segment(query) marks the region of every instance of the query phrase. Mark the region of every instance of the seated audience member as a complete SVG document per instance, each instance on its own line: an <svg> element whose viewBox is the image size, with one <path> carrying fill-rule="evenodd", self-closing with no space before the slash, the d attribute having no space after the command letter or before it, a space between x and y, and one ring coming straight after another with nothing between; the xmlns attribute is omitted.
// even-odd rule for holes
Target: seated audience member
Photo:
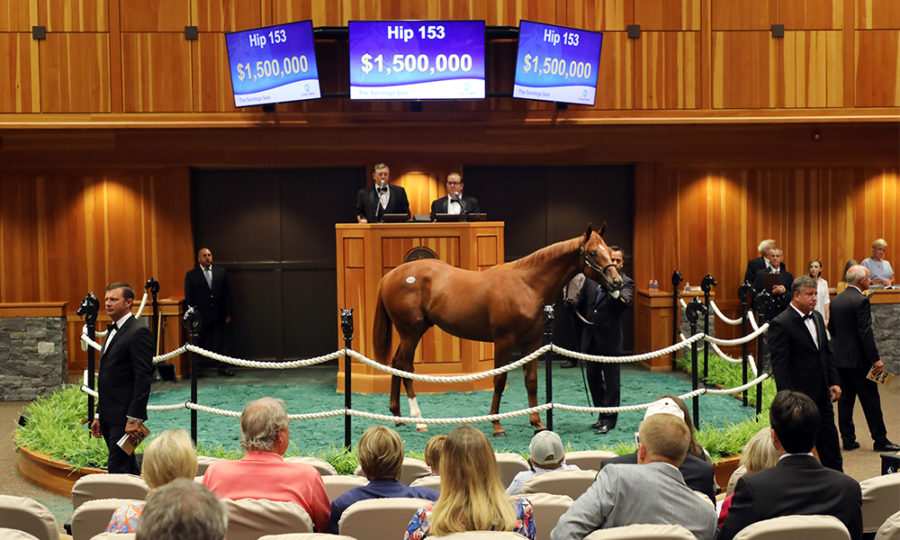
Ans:
<svg viewBox="0 0 900 540"><path fill-rule="evenodd" d="M736 485L730 509L718 537L719 540L730 540L745 527L759 521L787 515L832 515L841 520L854 540L862 537L861 492L859 484L852 478L840 472L823 467L812 453L819 426L819 410L815 402L803 393L790 390L781 390L774 399L770 409L773 445L778 449L780 456L777 466L741 478Z"/></svg>
<svg viewBox="0 0 900 540"><path fill-rule="evenodd" d="M671 399L654 402L657 412L644 418L639 427L637 464L607 464L602 468L595 481L560 518L550 536L552 540L580 540L595 530L638 524L668 525L681 524L700 540L712 540L716 525L716 515L713 507L699 498L684 481L677 467L685 458L690 441L690 430L684 421L682 412Z"/></svg>
<svg viewBox="0 0 900 540"><path fill-rule="evenodd" d="M506 490L507 495L515 495L519 494L527 481L533 476L555 470L579 470L578 466L566 464L564 451L561 439L557 433L545 429L535 434L529 445L531 470L518 473Z"/></svg>
<svg viewBox="0 0 900 540"><path fill-rule="evenodd" d="M429 536L444 536L454 533L470 531L513 531L529 539L534 540L536 533L531 502L524 498L513 498L505 494L501 481L493 448L484 433L471 425L460 425L452 430L445 443L441 464L442 489L436 503L420 508L413 517L404 536L404 540L421 540Z"/></svg>
<svg viewBox="0 0 900 540"><path fill-rule="evenodd" d="M870 270L872 285L880 285L886 287L892 287L894 272L889 262L884 259L887 243L882 237L874 241L872 245L872 256L863 260L860 264Z"/></svg>
<svg viewBox="0 0 900 540"><path fill-rule="evenodd" d="M152 491L178 478L194 479L198 469L198 459L193 443L185 430L165 430L150 442L143 456L142 467L142 476ZM123 505L117 508L105 531L116 533L135 533L145 504L142 502Z"/></svg>
<svg viewBox="0 0 900 540"><path fill-rule="evenodd" d="M463 221L467 219L468 214L475 213L480 213L480 209L478 201L473 197L463 194L464 183L460 174L456 172L452 172L447 176L446 185L447 196L434 200L431 205L430 220L435 222L436 214L448 214L461 215Z"/></svg>
<svg viewBox="0 0 900 540"><path fill-rule="evenodd" d="M328 527L329 532L337 534L339 530L338 525L343 512L354 503L368 499L406 497L433 500L438 499L438 490L426 487L411 487L399 482L404 456L404 444L397 432L385 426L378 425L367 428L360 438L358 446L358 459L363 472L369 481L367 485L354 488L346 492L333 501L331 507L331 517Z"/></svg>
<svg viewBox="0 0 900 540"><path fill-rule="evenodd" d="M247 452L242 459L235 461L226 460L216 461L208 467L202 482L221 498L236 499L246 498L293 502L303 507L311 518L317 531L324 532L328 524L330 509L329 500L321 477L317 470L310 465L283 461L282 456L289 446L289 419L284 407L284 400L267 397L247 403L241 415L241 447Z"/></svg>
<svg viewBox="0 0 900 540"><path fill-rule="evenodd" d="M849 285L846 279L846 275L850 268L859 264L855 259L849 259L845 264L843 272L842 271L840 282L839 280L837 284L836 291L838 294L844 291Z"/></svg>
<svg viewBox="0 0 900 540"><path fill-rule="evenodd" d="M424 449L424 460L431 469L431 475L435 476L440 474L439 469L442 450L447 436L443 434L439 434L430 438Z"/></svg>
<svg viewBox="0 0 900 540"><path fill-rule="evenodd" d="M142 518L137 527L136 538L140 540L224 540L227 526L227 513L221 501L203 485L188 479L178 478L152 492L147 499Z"/></svg>
<svg viewBox="0 0 900 540"><path fill-rule="evenodd" d="M705 459L688 452L682 463L676 465L680 470L684 481L691 489L707 495L711 502L715 503L715 471L702 446L697 443L689 445L689 449L693 447L694 452L705 455ZM666 411L674 410L670 407L677 407L681 413L679 417L683 419L691 434L691 440L695 442L693 435L693 425L686 406L682 400L674 396L663 396L658 399L647 409L644 418ZM637 464L637 452L602 461L601 470L607 465L616 464Z"/></svg>
<svg viewBox="0 0 900 540"><path fill-rule="evenodd" d="M743 449L740 460L740 467L734 472L729 480L725 498L722 503L718 520L718 527L722 526L731 506L734 487L739 479L745 475L750 474L773 467L777 464L779 455L772 441L771 428L767 427L762 429L747 442Z"/></svg>

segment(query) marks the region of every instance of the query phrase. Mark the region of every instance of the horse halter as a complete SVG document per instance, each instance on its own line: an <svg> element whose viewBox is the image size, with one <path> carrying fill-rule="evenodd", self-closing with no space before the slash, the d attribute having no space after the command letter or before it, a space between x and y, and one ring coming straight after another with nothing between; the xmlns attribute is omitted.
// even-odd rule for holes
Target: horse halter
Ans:
<svg viewBox="0 0 900 540"><path fill-rule="evenodd" d="M584 264L597 272L600 276L604 286L608 290L613 289L612 284L609 279L605 274L605 270L611 267L615 267L614 262L601 267L589 259L583 245L580 247L580 253L582 256Z"/></svg>

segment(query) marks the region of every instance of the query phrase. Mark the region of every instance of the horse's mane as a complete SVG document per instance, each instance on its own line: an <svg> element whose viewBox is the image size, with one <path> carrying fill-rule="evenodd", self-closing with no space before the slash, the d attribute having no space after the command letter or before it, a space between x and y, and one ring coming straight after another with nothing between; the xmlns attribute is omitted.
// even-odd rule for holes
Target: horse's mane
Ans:
<svg viewBox="0 0 900 540"><path fill-rule="evenodd" d="M511 262L505 264L508 268L521 269L529 268L564 255L570 254L581 248L584 236L580 236L567 240L555 243L540 249L526 256Z"/></svg>

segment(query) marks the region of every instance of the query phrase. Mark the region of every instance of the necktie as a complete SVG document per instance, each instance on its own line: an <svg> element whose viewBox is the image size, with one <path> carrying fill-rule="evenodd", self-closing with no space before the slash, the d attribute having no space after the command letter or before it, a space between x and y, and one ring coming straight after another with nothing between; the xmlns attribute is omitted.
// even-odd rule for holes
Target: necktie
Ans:
<svg viewBox="0 0 900 540"><path fill-rule="evenodd" d="M212 281L211 268L210 270L209 268L204 270L204 275L208 284L209 287L212 288Z"/></svg>

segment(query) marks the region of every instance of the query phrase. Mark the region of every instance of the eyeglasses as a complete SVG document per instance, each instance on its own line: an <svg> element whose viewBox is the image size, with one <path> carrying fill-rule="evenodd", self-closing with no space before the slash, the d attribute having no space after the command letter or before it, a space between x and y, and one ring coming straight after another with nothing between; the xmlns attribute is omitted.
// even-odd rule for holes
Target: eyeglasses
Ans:
<svg viewBox="0 0 900 540"><path fill-rule="evenodd" d="M461 182L452 182L448 181L447 184L450 185L459 185L463 183Z"/></svg>

